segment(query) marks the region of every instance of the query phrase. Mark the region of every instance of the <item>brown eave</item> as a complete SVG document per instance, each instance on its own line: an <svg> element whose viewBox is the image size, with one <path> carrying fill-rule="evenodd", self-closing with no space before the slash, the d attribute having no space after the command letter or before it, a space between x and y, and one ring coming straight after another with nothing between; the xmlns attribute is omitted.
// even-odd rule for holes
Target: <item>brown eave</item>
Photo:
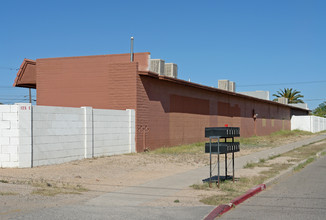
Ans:
<svg viewBox="0 0 326 220"><path fill-rule="evenodd" d="M24 60L19 69L13 85L15 87L35 88L36 88L36 61L28 59L24 59Z"/></svg>
<svg viewBox="0 0 326 220"><path fill-rule="evenodd" d="M238 93L228 91L212 87L206 86L199 84L171 77L160 75L156 73L148 71L138 71L138 74L143 76L147 76L161 80L167 81L183 85L197 88L220 93L243 98L271 104L289 107L289 108L294 109L305 110L309 113L309 110L300 108L298 107L288 105L279 103L274 101L266 100L253 97Z"/></svg>

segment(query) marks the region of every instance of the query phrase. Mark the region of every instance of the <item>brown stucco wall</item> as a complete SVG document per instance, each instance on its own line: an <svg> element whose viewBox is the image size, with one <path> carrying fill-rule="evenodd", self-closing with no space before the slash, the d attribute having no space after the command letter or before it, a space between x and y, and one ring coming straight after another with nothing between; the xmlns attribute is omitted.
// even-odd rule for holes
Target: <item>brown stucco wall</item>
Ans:
<svg viewBox="0 0 326 220"><path fill-rule="evenodd" d="M137 53L135 56L135 62L131 63L129 54L80 57L57 58L41 59L37 59L37 105L77 107L84 106L92 106L93 108L116 109L136 109L136 78L138 69L147 69L148 65L149 53Z"/></svg>
<svg viewBox="0 0 326 220"><path fill-rule="evenodd" d="M284 129L289 130L290 126L291 108L286 106L270 103L263 102L253 99L215 92L174 83L147 76L139 76L137 79L137 105L136 116L137 135L136 139L137 145L137 151L142 151L146 148L153 149L164 146L170 146L196 142L201 141L205 141L204 134L204 128L210 126L231 126L240 127L241 132L241 136L246 137L256 135L266 135L276 131ZM258 115L257 119L253 120L253 109Z"/></svg>

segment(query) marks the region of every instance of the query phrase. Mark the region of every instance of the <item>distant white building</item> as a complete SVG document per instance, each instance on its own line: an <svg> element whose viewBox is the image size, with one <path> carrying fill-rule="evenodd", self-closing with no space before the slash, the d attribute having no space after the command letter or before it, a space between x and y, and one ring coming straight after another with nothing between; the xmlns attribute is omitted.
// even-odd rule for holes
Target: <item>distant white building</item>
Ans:
<svg viewBox="0 0 326 220"><path fill-rule="evenodd" d="M238 92L238 93L249 96L262 99L266 100L270 100L270 98L269 91L247 91L245 92Z"/></svg>

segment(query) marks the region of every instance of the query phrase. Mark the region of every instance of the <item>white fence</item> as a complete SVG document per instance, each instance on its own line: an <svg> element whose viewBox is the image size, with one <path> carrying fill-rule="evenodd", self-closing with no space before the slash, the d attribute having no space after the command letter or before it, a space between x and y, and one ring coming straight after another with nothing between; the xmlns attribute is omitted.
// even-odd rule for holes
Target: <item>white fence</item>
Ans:
<svg viewBox="0 0 326 220"><path fill-rule="evenodd" d="M312 132L314 133L326 130L326 118L319 117L315 116L292 116L291 121L291 130L295 130L297 129Z"/></svg>
<svg viewBox="0 0 326 220"><path fill-rule="evenodd" d="M40 106L32 106L29 104L16 104L14 105L0 105L0 167L28 167L52 164L56 164L96 156L111 155L135 152L135 110L110 110L94 109L90 107L75 108Z"/></svg>

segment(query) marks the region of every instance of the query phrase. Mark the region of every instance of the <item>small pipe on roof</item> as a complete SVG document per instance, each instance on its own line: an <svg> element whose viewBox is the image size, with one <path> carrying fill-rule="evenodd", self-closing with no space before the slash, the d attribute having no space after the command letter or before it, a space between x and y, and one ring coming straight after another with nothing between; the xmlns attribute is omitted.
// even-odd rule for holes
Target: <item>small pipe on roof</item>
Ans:
<svg viewBox="0 0 326 220"><path fill-rule="evenodd" d="M130 54L130 61L133 62L134 61L134 57L133 46L134 37L131 37L131 41Z"/></svg>

